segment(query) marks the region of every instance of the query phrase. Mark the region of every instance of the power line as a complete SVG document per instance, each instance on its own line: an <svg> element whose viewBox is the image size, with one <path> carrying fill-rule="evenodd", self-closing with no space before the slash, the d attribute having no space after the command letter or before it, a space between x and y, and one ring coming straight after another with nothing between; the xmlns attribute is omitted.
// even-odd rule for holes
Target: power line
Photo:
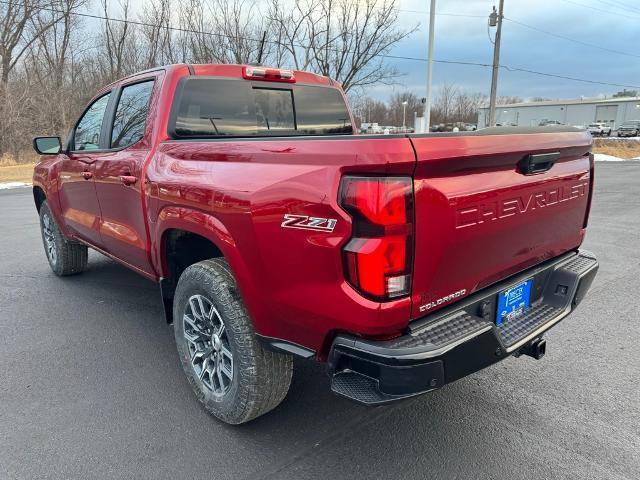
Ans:
<svg viewBox="0 0 640 480"><path fill-rule="evenodd" d="M579 82L627 88L640 89L640 86L636 85L627 85L615 83L592 80L538 71L517 67L513 67L505 65L500 65L499 67L510 72L521 72L543 76L575 81ZM435 63L462 65L485 67L489 68L493 65L486 63L433 59ZM388 55L383 56L387 58L426 62L426 58L411 57Z"/></svg>
<svg viewBox="0 0 640 480"><path fill-rule="evenodd" d="M633 6L619 0L613 0L614 2L615 3L623 6L634 11L640 11L637 7L638 6Z"/></svg>
<svg viewBox="0 0 640 480"><path fill-rule="evenodd" d="M572 42L578 44L592 48L598 49L612 53L639 58L640 58L640 55L621 51L612 49L598 45L589 43L559 34L544 30L539 28L516 20L511 18L505 17L505 19L513 23L535 31Z"/></svg>
<svg viewBox="0 0 640 480"><path fill-rule="evenodd" d="M631 18L636 19L640 19L640 16L630 15L603 9L599 8L589 5L587 5L570 0L562 0L563 2L571 4L577 6L590 9L596 11L622 17L627 19Z"/></svg>
<svg viewBox="0 0 640 480"><path fill-rule="evenodd" d="M620 2L613 2L605 0L599 0L599 2L613 7L616 8L625 12L640 13L640 11L636 8L628 6L620 6Z"/></svg>
<svg viewBox="0 0 640 480"><path fill-rule="evenodd" d="M516 67L512 67L501 65L500 67L512 72L515 71L528 73L550 77L569 80L586 83L613 86L627 88L640 89L640 86L636 85L628 85L613 83L584 79L556 74L547 73L534 71L532 70Z"/></svg>
<svg viewBox="0 0 640 480"><path fill-rule="evenodd" d="M48 11L60 14L66 14L98 20L109 21L174 31L185 33L199 34L234 39L241 39L249 41L260 42L261 40L248 37L238 36L233 36L212 32L207 32L203 31L170 26L153 24L136 20L114 18L87 13L75 12L66 12L61 10L48 7L39 7L38 9L42 11ZM519 72L586 83L628 88L640 89L640 86L633 85L629 85L585 79L537 71L523 68L500 65L501 68L511 72ZM483 63L462 61L446 60L439 60L433 59L435 63L460 65L467 66L492 67L492 65ZM387 54L382 54L378 57L384 58L414 61L427 62L426 58L402 56ZM268 43L288 47L308 48L308 46L297 44L288 45L281 42L268 40L264 43ZM0 3L9 4L9 0L0 0ZM13 3L14 6L24 6L24 4ZM339 51L339 49L332 48L332 50Z"/></svg>
<svg viewBox="0 0 640 480"><path fill-rule="evenodd" d="M486 18L486 15L459 14L453 13L446 13L436 12L435 15L438 16L459 17L468 18ZM397 9L398 12L408 13L419 14L429 15L431 13L428 11L413 10L401 9Z"/></svg>

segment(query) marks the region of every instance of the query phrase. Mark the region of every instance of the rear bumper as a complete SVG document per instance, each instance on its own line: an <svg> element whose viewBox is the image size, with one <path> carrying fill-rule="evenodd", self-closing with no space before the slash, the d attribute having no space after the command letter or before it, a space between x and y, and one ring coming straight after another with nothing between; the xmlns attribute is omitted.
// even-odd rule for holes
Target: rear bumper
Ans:
<svg viewBox="0 0 640 480"><path fill-rule="evenodd" d="M594 255L585 251L570 253L544 263L481 291L445 309L411 323L405 335L388 341L372 341L342 334L334 340L328 360L328 367L332 389L335 393L367 405L378 405L428 392L484 368L513 354L518 355L571 312L583 299L598 270L598 263ZM496 326L494 322L497 293L529 278L533 279L531 307L524 315Z"/></svg>

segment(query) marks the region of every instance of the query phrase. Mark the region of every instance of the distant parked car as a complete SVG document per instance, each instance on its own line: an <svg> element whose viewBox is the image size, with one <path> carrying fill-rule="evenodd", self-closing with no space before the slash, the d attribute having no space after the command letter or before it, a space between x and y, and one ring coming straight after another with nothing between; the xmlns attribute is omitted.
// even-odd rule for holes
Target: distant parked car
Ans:
<svg viewBox="0 0 640 480"><path fill-rule="evenodd" d="M632 120L623 123L618 129L618 137L640 136L640 120Z"/></svg>
<svg viewBox="0 0 640 480"><path fill-rule="evenodd" d="M544 120L539 123L539 126L547 126L560 125L564 125L560 122L555 120Z"/></svg>
<svg viewBox="0 0 640 480"><path fill-rule="evenodd" d="M605 136L603 135L610 136L612 131L612 127L604 123L593 123L588 125L587 130L592 136Z"/></svg>

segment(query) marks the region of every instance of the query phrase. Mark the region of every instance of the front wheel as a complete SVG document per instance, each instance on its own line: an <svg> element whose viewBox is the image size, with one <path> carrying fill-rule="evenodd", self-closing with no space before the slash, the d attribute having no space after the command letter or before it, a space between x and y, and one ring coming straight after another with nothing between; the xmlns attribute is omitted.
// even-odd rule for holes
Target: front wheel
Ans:
<svg viewBox="0 0 640 480"><path fill-rule="evenodd" d="M247 422L272 410L285 398L291 382L293 366L291 356L281 354L265 349L258 340L228 264L224 259L211 259L194 264L187 268L180 277L174 298L174 334L182 366L197 397L209 413L228 424L239 424Z"/></svg>
<svg viewBox="0 0 640 480"><path fill-rule="evenodd" d="M51 268L56 275L63 276L78 274L85 270L88 258L88 250L86 246L67 240L62 233L57 225L49 207L45 200L40 207L39 213L40 217L40 225L42 238L46 256Z"/></svg>

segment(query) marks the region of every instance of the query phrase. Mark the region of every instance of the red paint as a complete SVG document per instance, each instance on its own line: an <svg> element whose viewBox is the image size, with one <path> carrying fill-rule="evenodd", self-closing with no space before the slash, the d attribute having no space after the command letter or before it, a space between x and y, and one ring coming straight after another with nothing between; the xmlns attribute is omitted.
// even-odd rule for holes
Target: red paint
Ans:
<svg viewBox="0 0 640 480"><path fill-rule="evenodd" d="M521 135L455 135L438 137L368 136L356 135L337 138L284 138L260 140L174 141L168 138L167 128L172 99L178 80L189 73L188 66L181 65L124 79L100 91L155 76L155 85L144 139L131 147L118 151L43 157L35 170L34 185L44 189L56 219L66 234L90 244L154 280L168 276L162 235L169 229L183 229L206 237L218 247L230 264L258 333L291 341L318 351L336 332L343 331L385 339L402 331L411 320L421 316L420 306L464 289L465 295L523 269L579 246L584 236L583 222L590 194L589 135L585 133L545 133ZM406 223L413 231L411 295L385 302L367 299L346 282L343 248L352 236L352 218L339 204L339 185L344 175L413 177L413 219ZM516 163L527 154L560 151L563 157L546 173L527 177L517 171ZM281 227L285 214L338 220L332 232ZM242 78L242 65L198 65L194 74ZM331 86L328 78L295 71L296 82ZM403 205L395 202L387 215L400 217ZM368 215L386 221L384 214L370 210ZM81 177L84 170L94 173L89 181Z"/></svg>

